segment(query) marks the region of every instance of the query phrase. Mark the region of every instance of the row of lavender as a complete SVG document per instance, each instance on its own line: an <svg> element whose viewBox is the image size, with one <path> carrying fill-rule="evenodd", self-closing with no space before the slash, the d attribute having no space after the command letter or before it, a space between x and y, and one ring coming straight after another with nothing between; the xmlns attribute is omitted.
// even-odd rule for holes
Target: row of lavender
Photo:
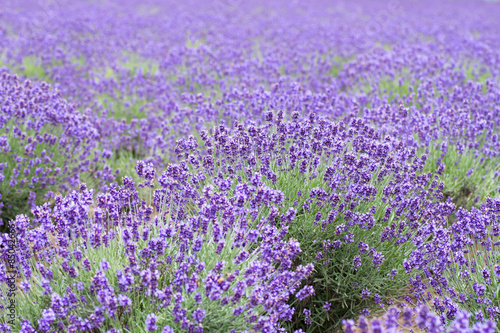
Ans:
<svg viewBox="0 0 500 333"><path fill-rule="evenodd" d="M196 3L182 7L172 4L126 7L109 4L103 8L85 4L37 3L21 5L17 0L5 10L2 44L2 63L11 70L53 83L70 102L80 105L67 109L58 103L59 112L75 118L74 107L87 117L71 120L84 129L78 133L90 142L91 161L82 166L76 161L61 159L56 167L67 168L73 180L101 179L108 182L127 174L137 159L144 159L161 168L175 159L176 140L221 122L232 129L236 123L252 121L262 123L264 110L302 111L348 122L359 115L370 121L385 133L398 136L408 145L434 148L437 163L449 156L449 164L458 163L447 168L447 192L459 192L465 180L451 177L452 170L467 178L473 177L491 182L499 175L497 159L476 173L486 158L496 157L500 150L495 121L499 114L497 74L498 42L496 34L495 5L463 2L460 12L443 5L393 3L337 5L324 12L322 3L308 6L274 4L261 16L264 4L224 4L200 9ZM45 189L43 178L35 176L31 166L27 170L11 167L3 173L4 183L18 182L38 184ZM27 116L14 125L11 110L2 122L25 131L23 124L39 114L25 103L19 106ZM469 192L474 192L481 200L492 195L496 188L474 191L475 181L471 181ZM469 160L463 163L458 155L472 148L481 165ZM27 136L43 135L53 130L43 126ZM27 197L36 198L39 191L23 191L22 201ZM4 134L2 150L7 150L7 140ZM32 149L37 150L38 140L32 140ZM45 193L40 193L36 202L40 204Z"/></svg>
<svg viewBox="0 0 500 333"><path fill-rule="evenodd" d="M270 124L264 127L238 126L238 132L230 136L223 126L215 127L214 136L202 131L203 146L183 149L180 163L170 165L159 175L153 165L139 161L135 169L144 182L137 185L127 176L122 184L94 197L85 184L65 197L58 196L53 207L48 203L33 209L34 219L19 214L11 226L17 238L16 264L20 274L18 308L24 319L15 327L23 332L60 330L65 331L117 330L130 331L138 323L144 323L143 331L183 329L189 331L278 331L280 327L296 330L329 331L337 328L343 318L352 318L393 302L396 297L406 291L405 306L431 304L441 317L419 308L415 321L422 327L441 333L446 321L456 319L452 327L468 328L467 314L459 309L473 310L476 330L494 333L498 314L497 284L500 271L497 252L493 248L499 241L500 200L487 200L480 210L460 210L452 227L445 225L455 205L442 201L441 168L434 174L422 172L426 156L416 156L414 150L389 137L382 140L377 132L359 120L350 126L325 120L299 122L297 113L286 123L268 113ZM481 254L470 253L476 242L485 248ZM407 308L404 313L407 322L412 323L412 312ZM145 198L138 192L142 189L151 189ZM395 313L388 322L393 329Z"/></svg>
<svg viewBox="0 0 500 333"><path fill-rule="evenodd" d="M0 178L2 218L17 235L18 311L23 319L13 326L15 331L195 331L325 331L338 329L344 319L366 315L394 302L395 297L407 294L401 307L418 304L416 324L436 332L445 330L444 323L454 320L453 330L466 329L470 312L478 330L494 331L499 315L498 203L499 145L498 24L494 19L499 5L465 1L452 8L450 4L364 2L339 4L237 3L230 2L170 4L150 2L140 4L26 3L15 2L7 4L0 31L0 76ZM395 329L395 312L390 312L385 329ZM412 325L412 310L405 309L406 324ZM437 313L429 315L425 303Z"/></svg>

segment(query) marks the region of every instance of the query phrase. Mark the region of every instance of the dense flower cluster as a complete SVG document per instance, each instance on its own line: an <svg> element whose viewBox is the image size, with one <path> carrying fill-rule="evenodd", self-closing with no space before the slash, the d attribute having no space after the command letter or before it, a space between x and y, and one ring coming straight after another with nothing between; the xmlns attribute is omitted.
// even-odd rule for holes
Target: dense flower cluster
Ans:
<svg viewBox="0 0 500 333"><path fill-rule="evenodd" d="M18 77L5 71L0 71L0 176L0 211L4 208L4 214L0 214L0 221L13 219L18 211L15 206L27 198L29 206L34 207L36 203L41 204L44 198L40 196L50 190L63 191L78 185L79 173L85 171L91 161L87 158L95 144L97 133L88 119L80 114L74 105L69 104L60 97L60 93L51 89L47 83L38 83L27 80L21 82ZM5 201L7 207L2 207Z"/></svg>
<svg viewBox="0 0 500 333"><path fill-rule="evenodd" d="M421 300L429 303L436 312L441 315L443 322L447 319L454 319L460 309L466 309L473 315L472 320L478 322L483 322L487 319L496 321L500 320L500 299L498 293L498 285L500 281L500 256L498 250L500 243L500 200L488 199L486 203L482 205L481 210L473 208L470 212L461 208L456 215L458 220L449 228L440 231L428 246L429 251L422 251L422 258L428 258L410 281L416 296ZM433 296L427 291L433 290Z"/></svg>
<svg viewBox="0 0 500 333"><path fill-rule="evenodd" d="M165 171L159 179L171 178L171 183L160 186L153 194L153 207L140 200L135 183L129 178L125 178L123 187L115 187L108 193L98 195L95 203L92 198L92 191L82 184L80 193L73 191L66 197L57 197L53 209L46 204L33 210L34 220L20 214L12 224L19 241L16 256L25 295L21 297L19 307L23 310L22 332L28 332L30 327L40 332L47 332L57 329L65 331L83 331L99 329L110 329L118 325L124 329L143 321L149 331L172 328L196 332L211 331L215 329L265 331L276 331L279 320L289 317L293 310L285 303L290 294L296 292L302 280L311 275L313 264L291 268L291 263L301 251L297 240L283 240L286 232L270 225L264 225L258 229L249 228L238 207L206 187L201 197L190 184L182 184L182 170L177 174ZM189 202L202 206L198 216L185 217L184 210ZM1 282L6 283L6 266L2 264ZM136 313L140 307L145 307L148 316Z"/></svg>
<svg viewBox="0 0 500 333"><path fill-rule="evenodd" d="M90 114L110 153L122 149L161 165L165 160L173 157L176 137L207 128L203 123L221 122L230 128L240 121L254 120L258 123L264 120L263 110L284 109L287 115L294 110L308 110L330 117L351 119L362 115L391 134L397 133L409 144L427 144L432 140L444 141L460 150L478 148L489 156L497 154L499 139L491 134L498 128L498 82L492 79L498 74L498 36L492 32L500 28L495 20L482 20L500 13L497 5L479 2L462 2L459 10L447 3L437 4L377 1L339 4L324 10L320 0L306 6L279 1L271 3L245 2L235 7L224 2L215 4L150 2L138 11L134 1L109 2L98 7L75 1L67 1L62 5L33 10L27 5L23 16L18 16L19 7L7 3L5 23L14 33L5 35L5 43L9 48L2 61L11 68L24 68L24 75L36 74L55 83L67 97L93 109ZM265 6L268 15L260 15L259 5ZM103 13L116 13L111 20ZM415 143L414 132L420 139ZM34 46L33 38L40 39Z"/></svg>
<svg viewBox="0 0 500 333"><path fill-rule="evenodd" d="M176 149L182 162L170 165L159 175L151 164L139 160L135 169L143 181L137 188L151 189L150 203L140 199L132 178L124 177L122 187L112 187L110 192L98 194L93 213L88 215L93 193L83 186L81 195L74 192L66 198L56 197L56 205L53 209L47 204L32 210L35 218L32 222L20 214L14 222L14 230L19 239L17 258L24 288L40 298L54 296L54 283L64 276L74 279L75 288L94 297L103 320L96 321L101 325L115 318L116 304L134 304L128 292L135 290L159 303L159 307L173 306L173 324L180 323L183 329L209 327L195 324L203 321L207 312L202 308L191 309L193 321L183 316L183 292L192 296L204 281L205 295L210 302L237 305L242 296L271 291L270 286L282 286L271 292L276 301L265 295L249 299L252 308L235 307L232 315L248 314L253 330L275 329L280 321L289 321L302 312L306 314L305 323L310 324L330 312L333 320L321 321L321 325L335 325L350 312L328 294L342 282L346 287L335 290L342 296L358 291L359 306L371 307L370 294L377 292L378 303L388 301L388 290L402 291L408 278L402 271L424 266L418 246L434 230L444 228L443 224L453 208L452 204L439 202L443 194L430 181L439 178L422 172L425 156L415 156L415 148L405 148L400 142L389 137L381 138L379 133L359 119L353 121L351 126L319 119L315 122L294 120L283 123L279 113L273 125L238 127L238 134L229 135L224 126L213 127L212 135L202 130L203 148L180 143ZM313 300L333 304L334 308L312 312L306 307ZM117 253L107 253L103 262L92 261L99 248L122 249ZM178 302L165 301L157 295L165 287L174 289L163 292L178 295ZM229 289L219 284L225 281L224 273L234 283L236 295L224 293ZM157 327L154 312L145 319L147 328ZM210 255L213 269L208 270L206 264L196 257ZM240 270L253 282L237 283ZM299 311L287 304L292 294L299 302L293 302ZM72 322L64 323L70 311L61 318L63 327L72 327ZM126 259L125 269L119 267L117 258ZM32 277L43 282L40 286L31 286ZM68 297L69 290L60 290L57 297ZM262 305L260 316L251 309ZM323 279L322 287L307 284L316 282ZM230 260L215 261L214 254ZM32 261L36 260L37 273L33 274ZM260 286L260 287L249 292L243 287ZM224 271L228 261L236 266ZM256 276L245 269L255 269L259 267ZM50 238L57 239L56 245L51 246ZM258 263L246 265L252 257ZM317 271L311 276L313 266Z"/></svg>
<svg viewBox="0 0 500 333"><path fill-rule="evenodd" d="M306 6L277 2L262 4L270 15L259 15L259 2L243 3L236 7L226 3L204 4L149 2L140 8L132 1L116 3L112 1L96 6L83 2L69 0L57 5L27 0L20 3L6 1L3 22L9 30L1 42L7 50L1 56L0 63L27 77L36 77L53 83L68 100L78 103L98 133L100 150L97 154L106 160L105 166L87 167L94 178L112 179L117 169L130 175L136 159L144 159L161 168L176 158L176 140L222 122L231 133L237 123L264 122L266 109L282 109L287 119L295 109L345 121L361 116L383 130L382 134L396 135L408 145L433 150L429 165L446 161L445 173L447 192L472 191L475 197L464 199L468 207L478 199L493 195L497 188L475 189L474 185L482 180L493 182L499 178L498 113L499 86L495 80L498 39L492 32L499 29L498 22L479 19L498 15L498 7L491 4L464 2L458 11L446 4L366 2L338 4L325 11L320 1ZM436 14L436 8L447 14ZM358 4L365 12L357 12ZM106 13L116 13L111 19ZM472 149L474 157L467 157Z"/></svg>
<svg viewBox="0 0 500 333"><path fill-rule="evenodd" d="M275 224L288 229L288 237L299 240L303 250L298 262L314 263L317 269L308 282L317 284L315 290L306 288L294 296L300 301L312 294L305 302L293 302L302 314L308 304L333 302L332 291L342 296L357 294L357 307L370 306L368 299L371 292L377 293L379 300L387 301L389 289L393 293L404 288L410 276L404 272L407 267L422 265L419 249L425 239L437 229L441 229L455 206L448 202L441 202L443 183L438 184L439 175L422 172L427 156L417 156L415 148L404 146L401 141L389 136L383 137L361 119L354 119L349 127L343 122L335 123L321 118L315 119L313 114L305 121L282 121L282 112L275 115L268 112L267 119L276 122L261 126L237 126L237 132L230 136L224 126L213 127L212 135L204 131L200 132L204 146L199 149L208 152L204 156L191 149L177 149L182 161L196 170L200 179L211 181L222 191L231 193L232 199L241 207L248 203L253 220ZM328 312L331 319L326 321L324 310L312 309L315 325L336 325L347 315L353 315L340 301L334 301L334 307ZM256 196L263 199L284 195L284 206L277 209L260 208L251 198L252 190L240 182L249 182L257 189ZM390 274L395 270L398 274Z"/></svg>
<svg viewBox="0 0 500 333"><path fill-rule="evenodd" d="M495 324L491 321L483 323L476 323L471 326L469 322L470 314L466 311L458 311L456 317L448 327L444 326L439 316L431 312L427 306L422 306L415 308L405 308L403 311L397 308L393 307L388 310L383 320L377 319L366 319L363 315L359 320L358 325L352 320L344 320L344 326L345 332L349 333L362 332L379 332L383 333L388 332L402 332L404 331L397 328L410 329L419 329L430 333L451 332L468 332L472 333L477 332L488 333L492 333L496 331Z"/></svg>

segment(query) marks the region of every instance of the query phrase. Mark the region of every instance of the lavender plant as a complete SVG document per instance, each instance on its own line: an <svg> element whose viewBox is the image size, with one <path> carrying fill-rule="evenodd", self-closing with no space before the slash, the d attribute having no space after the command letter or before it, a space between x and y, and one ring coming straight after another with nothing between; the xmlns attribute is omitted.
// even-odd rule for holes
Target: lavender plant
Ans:
<svg viewBox="0 0 500 333"><path fill-rule="evenodd" d="M433 308L440 316L443 323L456 317L458 310L465 310L472 314L471 321L482 323L486 320L493 321L498 328L500 310L498 281L500 274L498 248L500 200L487 199L481 210L474 208L470 211L460 209L457 213L457 220L446 233L442 233L440 248L440 256L434 255L432 276L426 267L422 271L429 280L424 284L420 278L414 278L413 289L417 291L422 301L432 303ZM430 290L434 291L435 298L426 293ZM429 259L433 255L429 251Z"/></svg>
<svg viewBox="0 0 500 333"><path fill-rule="evenodd" d="M0 199L1 217L0 221L4 221L2 229L5 231L6 222L15 218L17 214L28 213L32 207L51 197L55 191L62 192L78 184L78 174L87 168L90 162L89 153L95 145L95 130L86 117L81 115L74 106L61 99L59 92L52 90L47 83L38 84L28 80L20 81L16 75L3 71L0 75L0 142L1 146L0 165Z"/></svg>
<svg viewBox="0 0 500 333"><path fill-rule="evenodd" d="M297 241L284 239L285 232L271 225L264 225L259 229L251 229L238 212L230 213L236 206L206 188L200 197L184 170L173 168L158 177L159 187L152 192L153 205L149 206L139 197L136 186L130 178L124 178L124 186L112 188L109 193L99 194L95 203L91 191L82 184L80 193L72 192L66 197L56 197L56 206L52 209L46 204L33 209L34 220L20 214L12 224L17 235L20 284L23 291L16 300L23 318L13 330L24 332L35 330L42 332L57 331L134 331L144 332L161 330L165 332L176 331L212 332L245 331L277 331L280 319L287 318L293 310L285 303L291 293L296 292L302 280L312 273L312 264L291 268L291 262L301 250ZM138 164L138 172L146 181L138 186L151 186L156 171L149 165ZM198 216L187 217L186 210L189 202L202 205ZM6 283L5 266L2 264L2 282Z"/></svg>
<svg viewBox="0 0 500 333"><path fill-rule="evenodd" d="M416 156L415 149L407 149L396 140L387 137L383 139L360 119L354 120L349 128L343 122L335 123L310 115L310 120L298 122L298 113L294 113L294 120L287 122L282 121L282 113L266 112L268 124L261 127L239 125L236 132L231 135L224 126L215 127L210 136L206 131L201 132L206 154L200 155L184 141L178 141L177 152L199 173L201 178L230 195L241 206L249 205L249 213L254 224L271 223L288 229L287 237L299 240L303 251L294 264L314 263L315 270L306 283L314 287L306 294L297 294L290 302L296 309L290 329L306 328L311 331L338 328L342 319L358 316L363 309L375 309L405 289L409 277L404 268L412 264L411 252L417 248L413 242L425 243L426 239L418 237L428 220L435 219L437 225L443 223L440 217L451 213L454 205L441 202L443 184L438 184L438 175L421 173L426 158ZM258 197L273 199L273 189L285 197L284 206L278 209L258 208L247 197L254 191ZM241 186L239 182L250 182L252 187ZM304 309L308 313L304 321Z"/></svg>
<svg viewBox="0 0 500 333"><path fill-rule="evenodd" d="M457 151L457 146L448 146L444 143L437 146L431 145L428 149L429 160L427 164L424 168L425 171L430 171L441 165L445 168L441 177L445 185L443 190L444 198L451 197L457 208L462 207L469 209L473 207L479 208L481 204L485 203L487 198L494 198L498 196L499 190L497 179L500 174L498 157L489 157L484 154L478 153L473 150L463 151Z"/></svg>
<svg viewBox="0 0 500 333"><path fill-rule="evenodd" d="M495 325L491 320L484 323L476 323L471 326L469 321L470 313L463 311L459 311L456 317L448 327L444 326L440 317L435 314L426 306L419 306L421 307L400 309L393 307L389 308L383 319L368 319L364 316L360 318L358 326L352 319L343 321L345 332L349 333L374 331L379 332L404 332L404 330L398 330L398 328L406 329L410 330L415 329L419 329L429 333L448 332L479 332L490 333L495 332Z"/></svg>
<svg viewBox="0 0 500 333"><path fill-rule="evenodd" d="M443 100L452 107L468 107L464 101L477 101L486 107L480 109L473 108L471 112L478 115L495 114L495 107L490 105L498 91L494 80L497 70L490 64L495 54L481 46L485 43L493 46L495 23L469 18L467 25L461 26L460 36L475 36L471 39L456 38L457 33L448 31L439 33L438 19L427 25L418 24L418 19L406 21L416 40L408 45L398 29L402 17L422 11L428 15L428 9L416 4L400 4L380 33L373 33L371 40L359 35L356 28L341 39L334 33L346 25L363 28L364 16L346 14L353 12L355 5L347 4L345 8L331 8L332 12L320 11L314 5L299 13L287 4L268 4L270 9L283 14L284 20L277 22L252 12L252 4L228 15L223 14L232 8L216 8L209 4L204 7L208 15L200 15L198 6L174 6L177 16L187 18L172 26L164 20L175 11L165 12L163 6L155 7L155 15L138 9L137 14L111 2L91 9L86 4L69 1L52 9L56 14L53 19L70 17L79 34L60 29L65 21L37 26L37 33L44 30L50 41L37 43L35 50L30 42L29 23L39 21L44 12L30 11L25 12L26 21L5 18L10 33L5 35L12 48L4 56L4 62L10 66L19 65L36 50L40 57L40 64L65 93L65 97L74 98L86 107L91 106L103 95L136 95L154 100L155 114L148 115L148 123L155 129L141 134L154 133L145 144L146 149L156 147L154 161L162 161L162 155L170 154L176 139L155 138L159 131L172 130L179 135L189 135L194 128L201 129L200 123L224 121L227 127L236 120L251 120L268 108L282 109L286 112L311 108L328 116L353 118L364 112L363 107L369 105L370 119L380 127L391 127L404 135L428 126L427 136L432 135L439 124L433 121L435 113L442 113ZM94 126L100 127L110 144L116 145L122 139L120 121L116 123L97 117ZM392 109L402 103L410 107L413 114L405 123L394 117ZM389 88L382 83L397 80L399 98L385 99L383 90ZM310 17L327 17L338 14L343 20L327 20L328 27L311 24ZM483 4L471 8L479 17L486 12L493 14L495 9ZM112 20L100 19L106 11L124 12ZM320 44L310 37L313 31L321 31L326 34ZM472 84L479 81L489 96L480 96ZM367 93L357 93L356 88L365 83L375 88ZM302 33L293 33L285 39L276 31L294 31L299 26ZM140 67L155 75L138 75L134 69ZM298 45L292 53L284 52L289 42ZM481 72L491 73L491 80L482 83ZM287 59L286 71L281 71L279 58ZM385 8L376 3L373 13ZM233 43L238 43L238 53L232 49ZM474 44L481 52L470 52ZM432 52L442 46L442 54ZM58 38L49 39L56 30ZM271 27L267 33L261 30L266 26ZM145 16L151 24L144 26ZM454 41L444 45L443 39ZM483 31L477 38L476 29ZM332 76L332 69L337 68L337 73ZM467 11L456 14L468 16ZM453 20L450 16L440 20ZM171 32L165 37L164 30Z"/></svg>

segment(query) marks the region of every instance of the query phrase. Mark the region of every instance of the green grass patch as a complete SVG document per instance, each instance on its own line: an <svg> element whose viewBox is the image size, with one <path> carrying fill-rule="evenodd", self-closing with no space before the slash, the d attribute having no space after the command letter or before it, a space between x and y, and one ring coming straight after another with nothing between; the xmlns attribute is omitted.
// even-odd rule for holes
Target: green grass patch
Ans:
<svg viewBox="0 0 500 333"><path fill-rule="evenodd" d="M42 67L40 58L35 56L28 56L22 59L22 69L20 70L23 75L29 78L35 78L39 80L47 81L48 82L52 82L47 73L43 65Z"/></svg>
<svg viewBox="0 0 500 333"><path fill-rule="evenodd" d="M103 106L104 109L108 110L107 116L116 120L125 119L129 125L133 119L144 119L148 117L143 107L150 102L148 100L139 98L135 95L126 95L122 96L118 92L116 97L106 94L100 94L96 96L96 99L99 104Z"/></svg>

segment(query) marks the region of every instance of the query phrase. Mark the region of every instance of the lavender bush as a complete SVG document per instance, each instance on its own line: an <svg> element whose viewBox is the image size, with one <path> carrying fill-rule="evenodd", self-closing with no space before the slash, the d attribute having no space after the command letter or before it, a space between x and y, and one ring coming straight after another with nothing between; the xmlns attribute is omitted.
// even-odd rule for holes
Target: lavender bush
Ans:
<svg viewBox="0 0 500 333"><path fill-rule="evenodd" d="M97 202L93 202L92 193L82 184L80 193L72 191L68 197L56 197L56 206L52 209L46 204L33 210L35 217L32 221L22 214L18 216L12 225L20 240L17 255L23 292L16 301L24 317L13 330L48 332L54 329L66 331L137 330L142 331L171 330L227 332L232 330L275 331L279 321L291 311L285 302L289 294L297 291L301 281L311 273L312 264L291 269L291 262L301 250L296 240L283 240L285 233L270 225L266 225L257 230L248 228L245 220L235 213L227 219L227 210L234 209L230 202L222 202L220 207L209 202L217 202L217 196L210 198L208 188L200 198L193 187L184 183L183 174L170 174L166 172L159 177L160 188L154 190L152 207L140 199L133 181L125 177L123 187L115 187L109 193L98 195ZM185 205L193 200L209 209L210 215L187 218L183 212ZM154 170L147 166L144 175L148 186L154 176ZM2 283L7 278L3 272Z"/></svg>
<svg viewBox="0 0 500 333"><path fill-rule="evenodd" d="M233 136L227 134L223 126L214 128L212 138L206 131L201 134L208 154L199 162L189 149L183 149L180 141L178 152L197 169L215 177L208 177L220 191L230 191L241 207L248 201L247 197L253 190L264 197L272 195L266 188L278 190L286 198L282 209L257 209L251 206L252 220L285 226L289 225L288 236L299 241L303 250L295 264L314 263L315 271L308 281L314 288L314 296L304 300L305 295L300 294L290 300L296 309L292 327L314 330L335 328L343 318L357 317L362 309L377 308L405 288L409 277L403 268L412 263L411 253L417 241L425 243L426 238L418 237L428 220L450 214L454 206L447 203L441 204L443 183L438 184L439 175L421 173L426 157L415 156L415 148L407 149L399 142L388 137L382 139L376 131L359 120L354 120L352 126L314 118L312 113L308 121L282 122L282 114L266 113L269 124L262 127L250 126L246 129L238 125L238 133ZM240 181L252 183L254 189L240 186ZM304 322L302 315L304 310L309 311ZM298 112L292 116L298 120Z"/></svg>
<svg viewBox="0 0 500 333"><path fill-rule="evenodd" d="M86 117L81 115L74 106L60 98L60 93L51 89L48 84L25 81L20 81L18 77L3 71L0 75L0 103L2 110L0 117L0 140L1 144L0 167L0 198L1 220L5 222L14 219L17 214L25 213L53 195L54 191L62 192L77 185L79 173L86 170L90 162L90 152L95 146L96 131Z"/></svg>
<svg viewBox="0 0 500 333"><path fill-rule="evenodd" d="M466 311L459 311L454 319L448 327L444 326L440 317L431 312L427 306L422 306L415 308L404 308L403 310L393 307L389 309L383 319L367 319L363 317L360 318L357 328L356 323L352 320L344 320L344 324L345 332L353 333L356 332L402 332L404 331L397 328L409 329L419 329L430 333L447 332L485 332L483 333L495 332L495 327L493 321L488 321L484 323L478 323L471 325L469 321L471 314Z"/></svg>
<svg viewBox="0 0 500 333"><path fill-rule="evenodd" d="M483 322L487 320L498 321L500 313L500 303L498 289L500 273L500 265L498 249L499 242L499 223L500 201L488 199L480 211L474 208L470 211L460 209L456 215L457 221L435 241L440 243L440 248L447 249L438 256L432 251L427 251L426 255L429 259L427 265L420 274L423 278L415 277L412 281L413 288L419 299L430 304L435 311L440 314L443 322L454 319L460 309L467 310L471 315L471 322ZM426 268L430 266L433 268L432 273ZM427 292L433 290L434 296ZM427 279L423 280L424 275Z"/></svg>

